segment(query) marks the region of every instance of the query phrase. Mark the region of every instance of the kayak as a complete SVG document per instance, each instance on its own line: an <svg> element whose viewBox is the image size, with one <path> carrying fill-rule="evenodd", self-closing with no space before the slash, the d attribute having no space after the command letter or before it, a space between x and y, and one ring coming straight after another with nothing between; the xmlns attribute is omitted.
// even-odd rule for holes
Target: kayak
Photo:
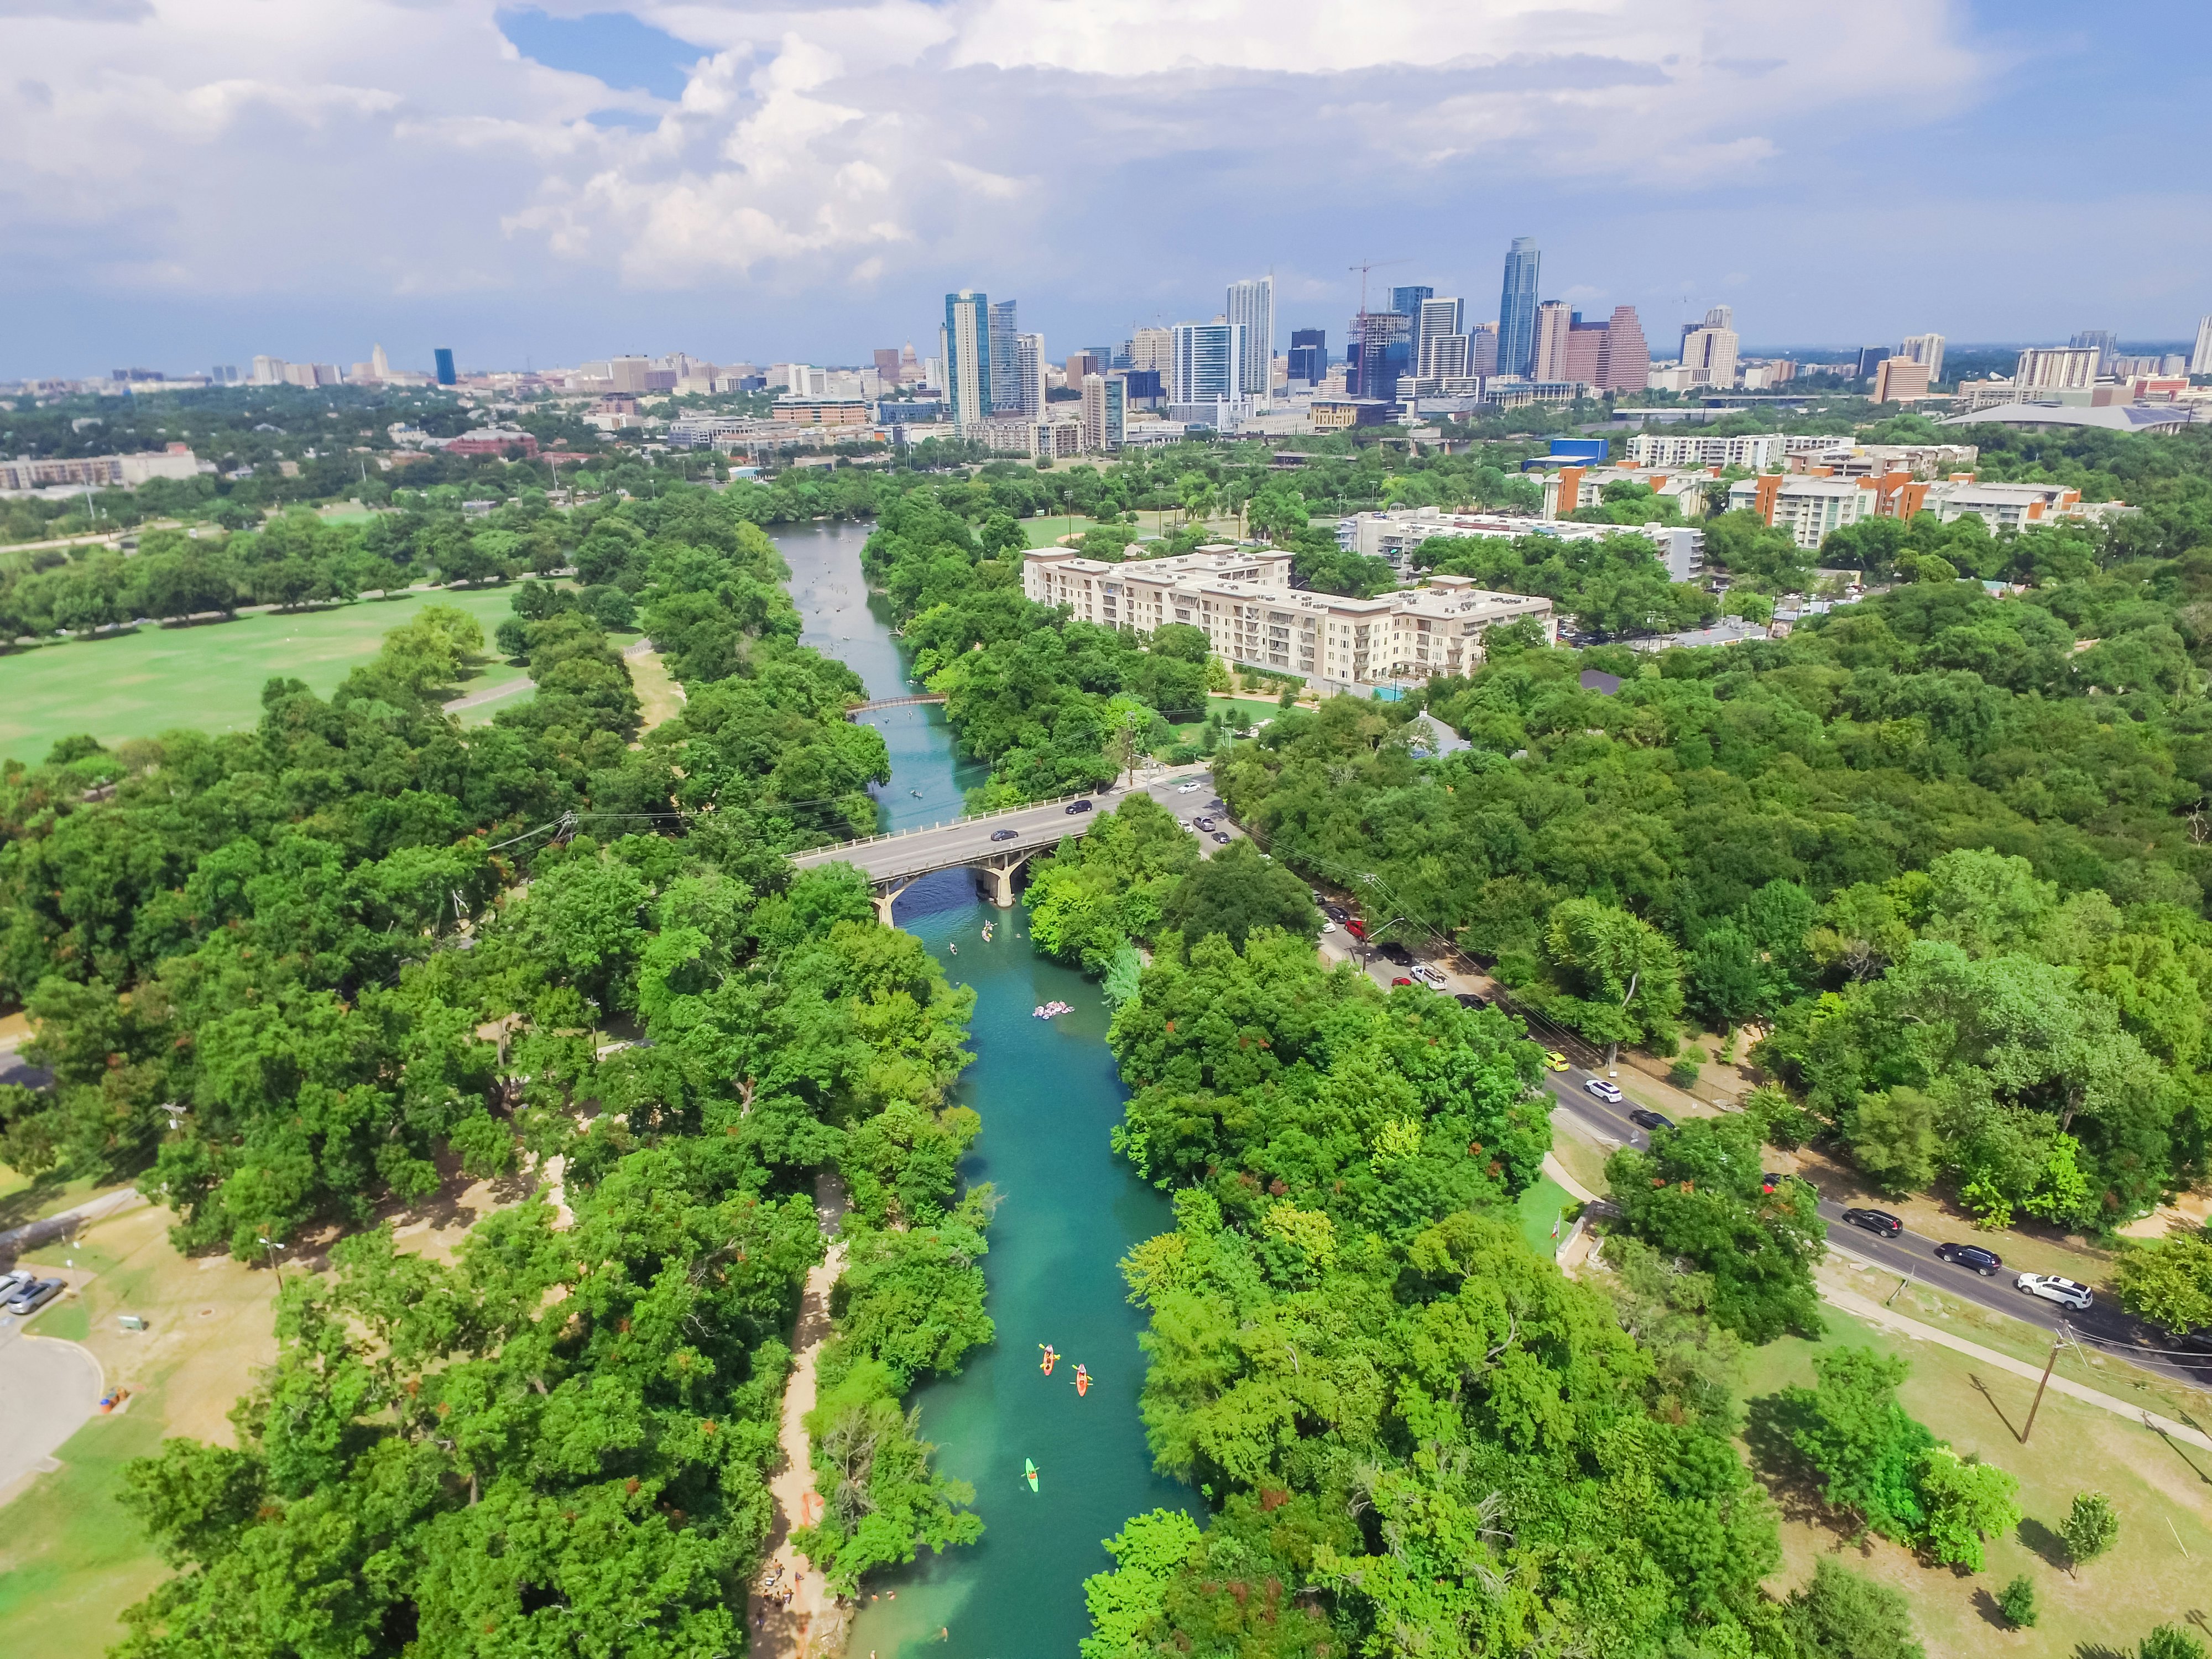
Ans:
<svg viewBox="0 0 2212 1659"><path fill-rule="evenodd" d="M1024 1477L1031 1492L1035 1493L1038 1492L1038 1472L1032 1460L1024 1458Z"/></svg>
<svg viewBox="0 0 2212 1659"><path fill-rule="evenodd" d="M1060 1357L1051 1345L1039 1345L1042 1353L1041 1369L1045 1376L1049 1376L1057 1360Z"/></svg>
<svg viewBox="0 0 2212 1659"><path fill-rule="evenodd" d="M1075 1374L1075 1383L1079 1397L1085 1395L1092 1380L1085 1367L1079 1364Z"/></svg>

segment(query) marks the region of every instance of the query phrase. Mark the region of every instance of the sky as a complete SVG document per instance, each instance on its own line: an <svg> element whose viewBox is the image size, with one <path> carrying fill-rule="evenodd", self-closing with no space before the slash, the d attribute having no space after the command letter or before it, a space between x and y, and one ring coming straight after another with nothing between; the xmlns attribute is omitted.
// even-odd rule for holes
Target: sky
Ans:
<svg viewBox="0 0 2212 1659"><path fill-rule="evenodd" d="M949 288L1014 298L1053 357L1152 325L1213 316L1229 280L1273 271L1279 331L1320 325L1340 349L1362 280L1464 295L1469 322L1493 318L1506 243L1536 238L1545 294L1597 314L1633 303L1656 346L1712 303L1731 304L1747 347L1886 343L1932 329L1956 342L2045 341L2107 327L2131 343L2184 339L2212 307L2212 185L2200 163L2212 117L2212 4L2147 0L2103 9L2050 0L1856 0L1842 6L1710 0L0 0L0 377L246 363L254 354L351 363L380 342L404 367L450 343L465 368L564 365L615 353L684 350L713 361L852 362L908 339L930 356Z"/></svg>

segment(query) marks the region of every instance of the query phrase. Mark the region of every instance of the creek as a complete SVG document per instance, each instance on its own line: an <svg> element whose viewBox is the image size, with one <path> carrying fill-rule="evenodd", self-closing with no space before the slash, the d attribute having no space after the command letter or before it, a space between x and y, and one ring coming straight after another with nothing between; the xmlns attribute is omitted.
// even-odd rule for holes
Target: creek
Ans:
<svg viewBox="0 0 2212 1659"><path fill-rule="evenodd" d="M970 1045L976 1056L957 1094L982 1115L983 1133L962 1172L969 1182L993 1182L1000 1195L985 1265L996 1344L969 1354L962 1373L919 1391L921 1427L945 1474L973 1483L983 1540L868 1584L847 1652L878 1659L1070 1659L1089 1628L1082 1580L1113 1565L1101 1545L1132 1515L1164 1505L1200 1512L1189 1488L1154 1473L1139 1414L1141 1313L1128 1304L1117 1263L1135 1243L1174 1226L1169 1203L1112 1154L1108 1139L1127 1097L1104 1042L1109 1010L1099 985L1032 951L1024 909L995 910L963 870L917 881L897 902L895 921L925 941L953 980L976 990ZM777 532L808 644L848 664L876 699L914 692L885 600L867 592L859 559L868 526L823 524ZM925 826L958 816L963 794L988 769L959 758L941 707L917 706L865 714L887 739L893 778L877 791L884 829ZM1033 1018L1035 1007L1056 999L1075 1010L1052 1021ZM1048 1379L1039 1369L1044 1343L1063 1356ZM1085 1397L1073 1384L1078 1362L1096 1379ZM1025 1458L1040 1471L1034 1494L1023 1479Z"/></svg>

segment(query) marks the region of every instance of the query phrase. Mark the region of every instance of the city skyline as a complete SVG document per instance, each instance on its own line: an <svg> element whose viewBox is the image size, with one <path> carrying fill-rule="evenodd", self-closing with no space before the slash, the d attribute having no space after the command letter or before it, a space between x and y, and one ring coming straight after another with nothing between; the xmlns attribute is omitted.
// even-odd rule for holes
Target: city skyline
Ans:
<svg viewBox="0 0 2212 1659"><path fill-rule="evenodd" d="M932 296L975 281L1024 297L1024 326L1053 342L1094 340L1214 314L1207 298L1258 270L1274 273L1277 327L1341 326L1358 304L1359 260L1404 259L1377 278L1464 295L1479 322L1506 241L1528 234L1559 280L1542 295L1597 317L1633 304L1656 339L1721 302L1740 308L1751 346L1892 339L1939 321L1954 341L2042 341L2094 326L2136 341L2185 337L2207 308L2212 214L2185 148L2142 144L2124 118L2144 95L2136 46L2159 40L2162 96L2188 100L2212 32L2200 8L2148 0L2124 40L2086 30L2057 3L1874 4L1826 16L1729 4L1540 8L1226 9L1194 21L1146 0L1121 0L1098 29L1077 29L1065 6L874 0L834 14L649 6L566 18L478 1L334 0L284 33L254 27L252 8L130 0L78 7L34 0L0 18L0 45L22 70L0 130L14 182L0 218L0 295L38 326L9 331L0 374L88 373L106 359L188 367L265 350L295 359L349 357L374 338L410 364L450 341L467 362L520 365L631 347L819 362L922 331ZM2050 237L1990 280L2001 227L2079 221L2089 201L2131 251L2112 260L2103 237ZM1855 232L1844 207L1873 193L1907 236Z"/></svg>

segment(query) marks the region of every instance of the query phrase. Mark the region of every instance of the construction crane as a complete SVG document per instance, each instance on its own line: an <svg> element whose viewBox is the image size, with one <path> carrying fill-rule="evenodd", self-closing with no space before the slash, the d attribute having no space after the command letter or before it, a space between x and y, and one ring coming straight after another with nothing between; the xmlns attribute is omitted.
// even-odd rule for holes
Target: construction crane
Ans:
<svg viewBox="0 0 2212 1659"><path fill-rule="evenodd" d="M1364 317L1367 311L1367 275L1371 270L1410 262L1411 255L1387 259L1369 261L1353 264L1346 269L1358 271L1362 277L1359 314Z"/></svg>

